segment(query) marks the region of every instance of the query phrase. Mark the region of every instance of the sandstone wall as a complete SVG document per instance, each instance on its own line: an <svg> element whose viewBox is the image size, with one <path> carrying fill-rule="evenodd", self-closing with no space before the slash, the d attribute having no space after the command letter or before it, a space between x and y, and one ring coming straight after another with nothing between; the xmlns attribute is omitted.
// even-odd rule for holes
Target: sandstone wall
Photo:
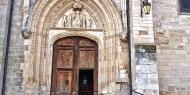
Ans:
<svg viewBox="0 0 190 95"><path fill-rule="evenodd" d="M190 58L190 15L188 14L182 14L178 11L179 7L179 3L178 0L153 0L153 6L154 26L154 30L156 34L157 54L157 58L159 74L160 95L190 95L190 68Z"/></svg>

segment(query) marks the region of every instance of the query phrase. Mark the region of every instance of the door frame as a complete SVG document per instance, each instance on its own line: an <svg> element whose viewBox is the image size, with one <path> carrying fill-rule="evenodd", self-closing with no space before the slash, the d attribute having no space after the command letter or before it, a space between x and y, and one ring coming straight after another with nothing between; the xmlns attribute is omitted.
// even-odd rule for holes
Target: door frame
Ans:
<svg viewBox="0 0 190 95"><path fill-rule="evenodd" d="M80 36L68 36L63 38L58 39L58 40L66 38L75 37L87 39L91 41L96 43L97 44L94 48L94 50L86 50L87 51L95 51L95 59L94 68L82 68L82 69L77 66L78 62L75 63L76 59L74 58L76 57L78 58L79 57L78 53L81 51L85 51L85 50L81 50L75 51L75 50L73 51L74 55L73 60L74 64L73 62L73 67L70 69L63 69L67 71L69 70L70 72L71 70L72 76L71 82L72 81L71 85L73 86L70 87L76 87L75 89L77 93L74 95L78 95L79 89L79 71L82 70L93 70L93 93L98 93L98 54L99 46L97 42L86 37ZM54 81L53 78L55 76L54 74L55 70L54 72L55 66L53 64L54 63L52 60L52 74L51 77L52 77L51 80L51 87L50 94L51 94L53 82ZM52 59L53 60L55 56L54 55L53 53L52 55ZM54 44L53 46L53 52L57 50L54 50ZM78 46L78 50L80 47L81 46ZM71 89L72 91L73 94L73 88ZM75 75L76 73L77 75L77 76ZM76 84L76 85L72 85L74 84ZM76 77L78 78L73 78Z"/></svg>
<svg viewBox="0 0 190 95"><path fill-rule="evenodd" d="M80 79L80 70L84 70L83 71L87 70L91 70L93 73L93 95L94 95L95 85L94 85L96 80L95 79L96 75L95 77L95 73L96 73L94 69L90 68L83 68L78 70L78 75L77 73L78 77L78 91L79 93L79 88L80 84L79 86L80 82L79 84L80 80L79 77Z"/></svg>

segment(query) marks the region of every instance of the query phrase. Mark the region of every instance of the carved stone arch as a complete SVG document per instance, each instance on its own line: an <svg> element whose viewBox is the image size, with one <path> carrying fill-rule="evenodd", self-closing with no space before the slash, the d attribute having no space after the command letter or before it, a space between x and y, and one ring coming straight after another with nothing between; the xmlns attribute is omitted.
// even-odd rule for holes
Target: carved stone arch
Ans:
<svg viewBox="0 0 190 95"><path fill-rule="evenodd" d="M57 34L50 38L49 37L49 41L48 41L50 46L52 46L54 42L58 40L59 39L66 37L73 36L79 36L87 38L92 40L96 42L101 49L103 46L103 39L101 39L96 36L89 33L81 33L83 32L78 33L74 33L70 32L72 33L63 33Z"/></svg>
<svg viewBox="0 0 190 95"><path fill-rule="evenodd" d="M49 22L50 22L51 18L48 18L50 14L47 14L52 11L53 8L57 6L58 8L57 4L65 4L65 7L66 5L68 10L68 6L70 2L70 4L74 1L70 0L38 0L34 8L29 29L30 28L32 32L38 32L42 31L43 28L42 27ZM85 2L90 2L87 4L93 4L96 6L92 6L95 7L94 9L99 9L95 12L100 14L97 15L100 16L102 18L102 22L104 22L104 25L108 25L104 27L105 32L108 28L116 28L114 30L117 28L119 31L116 32L120 32L121 30L121 23L119 15L116 9L116 8L111 0L94 0L85 0ZM64 7L59 7L60 9L64 9ZM90 9L88 6L88 10ZM114 23L111 25L109 24ZM93 9L92 7L90 8ZM88 12L90 12L89 10ZM55 16L54 18L56 18ZM39 28L40 30L38 30ZM71 6L70 7L71 9ZM36 27L37 26L39 27Z"/></svg>
<svg viewBox="0 0 190 95"><path fill-rule="evenodd" d="M62 3L58 3L53 6L57 6L50 9L53 10L48 13L48 17L45 19L43 27L45 29L49 27L54 27L57 22L63 14L67 11L72 8L72 3L74 2L68 2L70 3L60 6L61 4ZM93 4L93 7L88 5L88 3L82 2L83 6L84 4L84 9L88 12L90 13L88 14L94 14L92 15L91 15L98 24L97 25L102 29L106 30L105 27L101 27L104 26L105 26L109 24L110 23L105 23L107 22L106 19L108 16L106 17L99 7L92 1L88 1L92 4ZM62 7L61 8L61 9L57 11L56 12L57 7ZM55 10L56 14L53 13Z"/></svg>
<svg viewBox="0 0 190 95"><path fill-rule="evenodd" d="M30 20L30 25L29 27L32 32L32 36L29 40L29 47L30 47L28 56L30 56L30 57L27 62L29 62L30 69L25 72L28 72L28 79L26 79L26 91L28 90L31 95L31 91L35 90L39 88L43 89L45 90L40 92L44 95L49 95L50 86L51 82L51 69L51 64L48 64L49 60L49 57L51 57L51 53L47 53L49 44L48 41L48 37L51 35L47 33L49 33L56 22L64 12L70 9L71 9L73 0L38 0L35 5L33 13ZM103 25L102 29L103 29L102 33L103 35L102 40L98 39L94 36L87 33L82 33L87 31L81 31L80 33L76 34L77 31L68 33L68 34L57 35L57 37L72 36L83 36L91 39L97 41L98 45L102 47L101 49L104 50L105 54L101 53L100 63L104 63L104 61L114 65L109 65L112 70L112 66L116 68L116 57L114 57L118 47L117 48L119 41L119 37L117 37L122 28L121 27L121 23L119 15L112 1L113 0L82 0L84 5L84 8L91 14L95 13L94 14L94 19L98 22L100 26ZM109 76L105 76L108 77L107 81L104 81L107 85L108 81L113 80L113 78L109 78ZM100 88L99 88L100 93L103 88ZM109 46L105 44L110 43L110 46ZM103 83L99 83L100 87ZM103 64L104 66L108 64ZM116 75L118 75L117 72ZM107 57L104 56L109 56ZM31 83L32 85L29 84Z"/></svg>

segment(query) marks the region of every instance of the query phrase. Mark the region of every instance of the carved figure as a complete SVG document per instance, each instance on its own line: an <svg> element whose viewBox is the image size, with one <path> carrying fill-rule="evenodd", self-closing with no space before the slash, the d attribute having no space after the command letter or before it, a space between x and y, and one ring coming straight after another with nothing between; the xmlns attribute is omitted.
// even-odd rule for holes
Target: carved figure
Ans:
<svg viewBox="0 0 190 95"><path fill-rule="evenodd" d="M94 65L93 67L94 63L94 52L88 52L90 51L86 52L81 52L80 61L80 67L83 67L81 68L86 67L92 67L93 69Z"/></svg>
<svg viewBox="0 0 190 95"><path fill-rule="evenodd" d="M87 23L87 27L90 28L92 28L92 20L90 19L88 19Z"/></svg>
<svg viewBox="0 0 190 95"><path fill-rule="evenodd" d="M72 22L73 20L71 15L67 17L67 28L72 28L73 24L72 26Z"/></svg>
<svg viewBox="0 0 190 95"><path fill-rule="evenodd" d="M72 52L66 51L60 51L59 55L58 64L61 65L62 65L66 67L71 67L72 65Z"/></svg>
<svg viewBox="0 0 190 95"><path fill-rule="evenodd" d="M80 27L81 25L80 26L81 22L80 24L81 17L80 19L81 15L80 17L80 11L76 11L74 14L73 20L72 24L73 22L73 27L76 28L82 28Z"/></svg>
<svg viewBox="0 0 190 95"><path fill-rule="evenodd" d="M93 20L85 15L80 13L80 11L76 11L74 12L67 16L68 15L64 15L62 18L62 26L66 28L92 28L93 24Z"/></svg>
<svg viewBox="0 0 190 95"><path fill-rule="evenodd" d="M64 15L62 18L62 26L66 28L92 28L93 22L93 20L89 17L87 15L83 14L82 7L83 9L82 2L81 4L80 0L75 0L74 4L73 5L73 12L68 15Z"/></svg>
<svg viewBox="0 0 190 95"><path fill-rule="evenodd" d="M63 27L67 27L68 20L68 16L64 15L62 18L63 22L62 20Z"/></svg>

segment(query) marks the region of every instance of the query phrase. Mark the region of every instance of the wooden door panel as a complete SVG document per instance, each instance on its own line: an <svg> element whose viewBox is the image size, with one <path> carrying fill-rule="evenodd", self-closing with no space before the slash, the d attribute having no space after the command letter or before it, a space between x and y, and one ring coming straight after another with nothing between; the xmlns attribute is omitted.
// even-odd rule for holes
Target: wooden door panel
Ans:
<svg viewBox="0 0 190 95"><path fill-rule="evenodd" d="M98 45L96 43L91 41L92 40L81 38L80 39L79 46L93 46L94 47Z"/></svg>
<svg viewBox="0 0 190 95"><path fill-rule="evenodd" d="M57 86L56 90L56 94L59 95L71 95L72 91L71 93L72 85L72 75L71 71L63 70L58 70Z"/></svg>
<svg viewBox="0 0 190 95"><path fill-rule="evenodd" d="M57 55L56 64L56 68L72 68L73 64L74 55L74 51L72 50L58 50Z"/></svg>
<svg viewBox="0 0 190 95"><path fill-rule="evenodd" d="M79 58L78 56L79 60L79 66L80 70L82 68L94 68L95 61L95 57L96 53L95 51L79 51Z"/></svg>
<svg viewBox="0 0 190 95"><path fill-rule="evenodd" d="M69 37L61 39L60 39L54 43L54 46L58 45L67 46L74 46L76 44L76 40L75 37Z"/></svg>
<svg viewBox="0 0 190 95"><path fill-rule="evenodd" d="M57 40L54 44L53 48L54 52L53 57L53 63L52 80L51 95L72 95L72 91L77 93L77 95L93 95L93 91L97 91L97 75L98 77L97 70L97 50L98 46L97 43L89 39L81 37L77 37L73 36L75 37L68 37L61 39ZM79 71L81 69L89 69L93 70L92 74L90 74L92 79L91 80L92 83L87 85L80 85L79 82L79 76L80 78ZM83 92L84 90L85 94Z"/></svg>

